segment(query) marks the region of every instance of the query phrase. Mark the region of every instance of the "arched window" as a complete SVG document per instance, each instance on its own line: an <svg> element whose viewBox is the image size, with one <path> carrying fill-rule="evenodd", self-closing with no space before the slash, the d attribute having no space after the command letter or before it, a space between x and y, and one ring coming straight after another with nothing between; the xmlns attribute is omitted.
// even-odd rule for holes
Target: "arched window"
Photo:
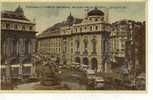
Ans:
<svg viewBox="0 0 153 100"><path fill-rule="evenodd" d="M92 31L92 26L90 26L90 31Z"/></svg>
<svg viewBox="0 0 153 100"><path fill-rule="evenodd" d="M76 63L80 63L80 57L76 57L75 60Z"/></svg>
<svg viewBox="0 0 153 100"><path fill-rule="evenodd" d="M88 44L88 40L86 39L84 39L84 50L83 55L88 55L88 50L87 52Z"/></svg>
<svg viewBox="0 0 153 100"><path fill-rule="evenodd" d="M57 57L56 60L56 64L59 64L60 62L60 57Z"/></svg>
<svg viewBox="0 0 153 100"><path fill-rule="evenodd" d="M84 39L84 48L86 49L88 46L88 40L86 39Z"/></svg>
<svg viewBox="0 0 153 100"><path fill-rule="evenodd" d="M104 19L104 17L102 17L101 20L102 22Z"/></svg>
<svg viewBox="0 0 153 100"><path fill-rule="evenodd" d="M80 26L80 32L82 32L82 28Z"/></svg>
<svg viewBox="0 0 153 100"><path fill-rule="evenodd" d="M84 65L88 65L89 63L88 58L86 57L84 58L83 59L83 63Z"/></svg>
<svg viewBox="0 0 153 100"><path fill-rule="evenodd" d="M95 21L98 21L97 17L96 19L95 17Z"/></svg>
<svg viewBox="0 0 153 100"><path fill-rule="evenodd" d="M33 27L31 26L29 26L29 30L32 30Z"/></svg>
<svg viewBox="0 0 153 100"><path fill-rule="evenodd" d="M76 40L76 46L78 50L80 45L80 44L79 40Z"/></svg>
<svg viewBox="0 0 153 100"><path fill-rule="evenodd" d="M97 68L97 59L96 58L92 58L91 61L91 68L94 70L98 69Z"/></svg>
<svg viewBox="0 0 153 100"><path fill-rule="evenodd" d="M95 29L98 30L98 26L95 26Z"/></svg>
<svg viewBox="0 0 153 100"><path fill-rule="evenodd" d="M92 53L96 54L96 47L97 43L96 45L96 39L92 39L93 52Z"/></svg>

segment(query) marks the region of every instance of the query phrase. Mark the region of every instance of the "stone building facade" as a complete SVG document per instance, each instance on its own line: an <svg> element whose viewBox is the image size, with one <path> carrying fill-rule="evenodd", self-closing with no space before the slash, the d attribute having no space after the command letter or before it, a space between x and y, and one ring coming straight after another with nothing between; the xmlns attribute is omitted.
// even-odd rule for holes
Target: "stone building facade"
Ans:
<svg viewBox="0 0 153 100"><path fill-rule="evenodd" d="M141 70L140 73L145 72L145 22L138 22L130 20L119 20L121 21L117 21L113 23L112 24L112 30L110 38L111 44L112 45L111 48L112 60L110 60L114 63L117 63L119 67L126 64L127 66L127 71L132 71L136 68L135 72L139 70Z"/></svg>
<svg viewBox="0 0 153 100"><path fill-rule="evenodd" d="M130 45L134 40L140 47L139 41L143 40L143 45L140 46L144 46L145 46L145 32L144 27L145 29L145 24L142 22L137 22L130 20L122 20L116 21L110 24L108 21L108 12L104 12L96 8L90 11L88 11L84 19L79 19L74 17L70 14L64 22L58 23L44 31L43 33L38 36L38 51L48 52L49 54L54 56L58 58L60 64L66 64L71 65L76 63L82 65L86 65L93 69L97 71L106 72L112 72L112 65L117 62L117 66L120 67L126 63L128 67L127 69L131 67L130 63L132 55L133 54L128 55L128 52L132 52L128 45L129 40L130 41ZM139 52L140 50L143 57L139 62L144 62L145 58L144 59L145 53L144 47L142 47L142 50L138 49ZM136 34L140 34L139 36L135 36ZM145 63L142 64L145 66ZM134 59L138 60L137 58Z"/></svg>
<svg viewBox="0 0 153 100"><path fill-rule="evenodd" d="M32 55L36 50L36 38L35 23L30 21L30 20L25 17L23 9L22 9L19 5L15 11L2 11L1 16L1 66L2 78L6 78L4 77L8 75L11 76L13 78L19 78L21 79L25 77L31 77L32 73Z"/></svg>
<svg viewBox="0 0 153 100"><path fill-rule="evenodd" d="M59 58L60 60L60 64L64 64L71 65L76 63L78 64L87 66L97 71L111 72L109 65L108 67L109 61L108 57L109 58L110 56L107 49L109 49L109 41L108 41L111 30L111 24L109 24L107 19L108 15L105 15L103 11L100 10L95 7L94 9L88 12L84 19L79 19L74 17L70 14L64 22L58 23L44 31L43 33L38 36L38 51L48 52L49 53Z"/></svg>

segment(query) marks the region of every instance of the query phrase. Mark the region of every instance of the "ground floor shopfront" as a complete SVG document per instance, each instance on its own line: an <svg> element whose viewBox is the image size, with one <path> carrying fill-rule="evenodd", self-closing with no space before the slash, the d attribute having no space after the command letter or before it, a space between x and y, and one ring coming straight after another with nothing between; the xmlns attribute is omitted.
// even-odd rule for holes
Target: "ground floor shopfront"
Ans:
<svg viewBox="0 0 153 100"><path fill-rule="evenodd" d="M32 64L28 63L26 64L21 64L7 65L2 65L1 68L1 81L4 82L5 82L11 79L20 80L29 79L27 78L32 78L33 76L33 72L34 70L32 66L34 66Z"/></svg>

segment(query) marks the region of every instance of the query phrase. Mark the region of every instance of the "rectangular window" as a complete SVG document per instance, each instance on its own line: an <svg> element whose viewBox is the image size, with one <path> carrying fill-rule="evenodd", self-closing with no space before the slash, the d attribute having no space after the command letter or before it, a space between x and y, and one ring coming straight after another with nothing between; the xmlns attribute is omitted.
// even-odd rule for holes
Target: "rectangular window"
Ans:
<svg viewBox="0 0 153 100"><path fill-rule="evenodd" d="M90 26L90 31L92 31L92 26Z"/></svg>
<svg viewBox="0 0 153 100"><path fill-rule="evenodd" d="M95 30L98 30L98 26L94 27L97 29Z"/></svg>
<svg viewBox="0 0 153 100"><path fill-rule="evenodd" d="M32 26L31 27L30 25L29 30L32 30Z"/></svg>
<svg viewBox="0 0 153 100"><path fill-rule="evenodd" d="M80 32L82 32L82 28L80 28Z"/></svg>
<svg viewBox="0 0 153 100"><path fill-rule="evenodd" d="M31 67L23 67L23 71L22 69L24 75L29 75L31 72Z"/></svg>
<svg viewBox="0 0 153 100"><path fill-rule="evenodd" d="M16 67L12 69L12 72L13 76L17 76L19 73L19 68L17 67L16 69Z"/></svg>
<svg viewBox="0 0 153 100"><path fill-rule="evenodd" d="M105 19L102 17L101 20L102 21Z"/></svg>
<svg viewBox="0 0 153 100"><path fill-rule="evenodd" d="M25 30L25 26L22 26L22 29Z"/></svg>
<svg viewBox="0 0 153 100"><path fill-rule="evenodd" d="M71 42L71 46L73 46L73 42Z"/></svg>
<svg viewBox="0 0 153 100"><path fill-rule="evenodd" d="M71 53L73 53L73 47L71 50Z"/></svg>
<svg viewBox="0 0 153 100"><path fill-rule="evenodd" d="M2 27L6 27L6 24L2 24Z"/></svg>
<svg viewBox="0 0 153 100"><path fill-rule="evenodd" d="M18 27L16 23L14 26L14 29L18 29Z"/></svg>
<svg viewBox="0 0 153 100"><path fill-rule="evenodd" d="M10 28L10 24L6 24L6 28L10 29L8 28Z"/></svg>

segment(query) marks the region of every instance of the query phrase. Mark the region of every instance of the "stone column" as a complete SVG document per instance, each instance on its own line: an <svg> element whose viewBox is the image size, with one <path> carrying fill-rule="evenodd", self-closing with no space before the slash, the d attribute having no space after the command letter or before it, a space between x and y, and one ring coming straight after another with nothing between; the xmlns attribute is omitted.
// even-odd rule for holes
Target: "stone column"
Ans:
<svg viewBox="0 0 153 100"><path fill-rule="evenodd" d="M16 43L16 56L20 55L19 54L19 49L20 43L19 45L19 40L17 40Z"/></svg>
<svg viewBox="0 0 153 100"><path fill-rule="evenodd" d="M20 56L24 56L25 50L25 43L24 39L20 38L19 41L20 42L19 45L20 43L19 48L19 54Z"/></svg>
<svg viewBox="0 0 153 100"><path fill-rule="evenodd" d="M12 43L13 41L12 45L13 43L12 48L13 46L12 50L13 48L13 54L11 55L17 56L17 40L15 39L13 39Z"/></svg>
<svg viewBox="0 0 153 100"><path fill-rule="evenodd" d="M11 56L15 55L13 54L14 52L14 48L13 39L10 39L10 56Z"/></svg>
<svg viewBox="0 0 153 100"><path fill-rule="evenodd" d="M13 89L12 76L11 69L11 65L7 63L6 66L6 78L7 88L12 89Z"/></svg>
<svg viewBox="0 0 153 100"><path fill-rule="evenodd" d="M35 52L36 50L36 39L32 39L31 42L31 53Z"/></svg>
<svg viewBox="0 0 153 100"><path fill-rule="evenodd" d="M22 81L23 75L23 64L21 62L19 69L19 77Z"/></svg>
<svg viewBox="0 0 153 100"><path fill-rule="evenodd" d="M31 56L32 52L32 43L29 39L28 46L28 54L30 54Z"/></svg>
<svg viewBox="0 0 153 100"><path fill-rule="evenodd" d="M1 48L2 52L1 50L2 55L1 53L2 56L2 59L4 59L6 54L6 42L4 38L2 42Z"/></svg>
<svg viewBox="0 0 153 100"><path fill-rule="evenodd" d="M6 43L6 57L9 57L10 55L10 48L11 50L10 45L10 38L7 38Z"/></svg>

